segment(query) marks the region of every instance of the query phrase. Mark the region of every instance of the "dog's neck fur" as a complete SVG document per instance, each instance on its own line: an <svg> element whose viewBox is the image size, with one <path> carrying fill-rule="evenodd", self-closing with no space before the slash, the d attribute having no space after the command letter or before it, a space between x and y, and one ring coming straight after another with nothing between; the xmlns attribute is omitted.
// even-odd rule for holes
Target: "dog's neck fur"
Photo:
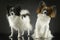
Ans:
<svg viewBox="0 0 60 40"><path fill-rule="evenodd" d="M38 20L40 20L41 27L43 25L49 25L51 18L45 14L38 14L37 16Z"/></svg>

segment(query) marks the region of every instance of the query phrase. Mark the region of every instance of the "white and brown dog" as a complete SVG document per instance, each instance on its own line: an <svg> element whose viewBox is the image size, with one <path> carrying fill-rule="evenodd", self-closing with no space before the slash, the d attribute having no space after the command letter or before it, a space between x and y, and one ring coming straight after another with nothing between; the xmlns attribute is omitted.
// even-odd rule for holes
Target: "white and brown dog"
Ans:
<svg viewBox="0 0 60 40"><path fill-rule="evenodd" d="M26 30L28 32L28 36L30 36L30 31L32 30L32 26L30 22L30 12L26 9L22 9L21 12L20 12L23 24L22 31L22 33L23 31L22 36Z"/></svg>
<svg viewBox="0 0 60 40"><path fill-rule="evenodd" d="M56 15L56 9L55 11L54 6L48 6L45 4L46 3L42 1L40 7L38 8L36 12L37 12L37 19L35 27L34 34L32 36L36 38L41 38L39 37L46 38L50 38L54 36L52 35L51 32L49 28L49 24L52 17L53 19Z"/></svg>

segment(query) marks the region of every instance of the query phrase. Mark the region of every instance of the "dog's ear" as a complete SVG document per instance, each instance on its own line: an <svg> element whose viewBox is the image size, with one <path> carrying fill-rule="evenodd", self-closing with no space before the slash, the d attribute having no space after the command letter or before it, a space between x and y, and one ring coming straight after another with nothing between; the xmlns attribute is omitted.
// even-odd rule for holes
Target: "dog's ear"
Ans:
<svg viewBox="0 0 60 40"><path fill-rule="evenodd" d="M7 6L7 10L8 10L13 6L8 5Z"/></svg>
<svg viewBox="0 0 60 40"><path fill-rule="evenodd" d="M52 12L50 16L51 18L55 18L56 14L56 6L54 4L52 7L51 5L52 11Z"/></svg>
<svg viewBox="0 0 60 40"><path fill-rule="evenodd" d="M15 9L15 14L19 16L20 16L21 7L19 6L15 6L15 7L14 11Z"/></svg>
<svg viewBox="0 0 60 40"><path fill-rule="evenodd" d="M20 6L16 6L16 10L19 11L21 10L21 7Z"/></svg>
<svg viewBox="0 0 60 40"><path fill-rule="evenodd" d="M43 1L41 1L40 6L42 7L46 6L46 3Z"/></svg>
<svg viewBox="0 0 60 40"><path fill-rule="evenodd" d="M9 11L12 6L8 5L7 6L7 10L9 13Z"/></svg>
<svg viewBox="0 0 60 40"><path fill-rule="evenodd" d="M44 1L41 1L39 4L39 6L36 11L36 13L40 13L43 7L47 6L46 5Z"/></svg>
<svg viewBox="0 0 60 40"><path fill-rule="evenodd" d="M41 12L41 8L40 7L36 9L36 13L39 14Z"/></svg>

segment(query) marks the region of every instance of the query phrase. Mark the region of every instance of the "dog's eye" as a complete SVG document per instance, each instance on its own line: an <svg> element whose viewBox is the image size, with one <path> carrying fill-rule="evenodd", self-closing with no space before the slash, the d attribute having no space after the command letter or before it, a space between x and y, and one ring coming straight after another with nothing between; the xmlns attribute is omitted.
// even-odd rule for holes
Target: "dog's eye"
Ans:
<svg viewBox="0 0 60 40"><path fill-rule="evenodd" d="M12 15L14 14L12 13L11 13Z"/></svg>
<svg viewBox="0 0 60 40"><path fill-rule="evenodd" d="M25 16L26 18L26 15L22 15L22 20Z"/></svg>
<svg viewBox="0 0 60 40"><path fill-rule="evenodd" d="M14 15L14 12L10 12L10 15Z"/></svg>

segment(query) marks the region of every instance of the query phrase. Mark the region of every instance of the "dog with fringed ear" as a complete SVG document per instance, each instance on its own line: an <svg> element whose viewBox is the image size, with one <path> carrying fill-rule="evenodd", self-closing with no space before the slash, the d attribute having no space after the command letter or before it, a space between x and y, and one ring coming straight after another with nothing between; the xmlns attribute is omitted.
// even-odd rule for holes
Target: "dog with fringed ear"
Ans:
<svg viewBox="0 0 60 40"><path fill-rule="evenodd" d="M36 11L37 15L37 20L35 26L34 34L32 36L35 38L42 38L40 37L45 38L52 38L53 36L51 33L50 28L49 30L49 25L51 18L55 18L56 14L56 9L55 8L57 7L53 6L47 6L44 1L41 1L41 3L39 7L38 7Z"/></svg>
<svg viewBox="0 0 60 40"><path fill-rule="evenodd" d="M10 27L11 29L11 35L8 37L12 37L13 35L13 29L17 31L18 31L18 37L20 37L20 31L22 23L21 18L20 20L20 15L21 7L19 6L9 6L8 4L7 8L7 12L6 16Z"/></svg>
<svg viewBox="0 0 60 40"><path fill-rule="evenodd" d="M21 15L20 19L21 17L22 19L23 24L22 31L22 35L24 35L24 32L27 31L28 35L27 35L29 38L30 34L31 30L32 32L32 26L30 22L30 14L29 10L25 9L22 9L20 13Z"/></svg>

